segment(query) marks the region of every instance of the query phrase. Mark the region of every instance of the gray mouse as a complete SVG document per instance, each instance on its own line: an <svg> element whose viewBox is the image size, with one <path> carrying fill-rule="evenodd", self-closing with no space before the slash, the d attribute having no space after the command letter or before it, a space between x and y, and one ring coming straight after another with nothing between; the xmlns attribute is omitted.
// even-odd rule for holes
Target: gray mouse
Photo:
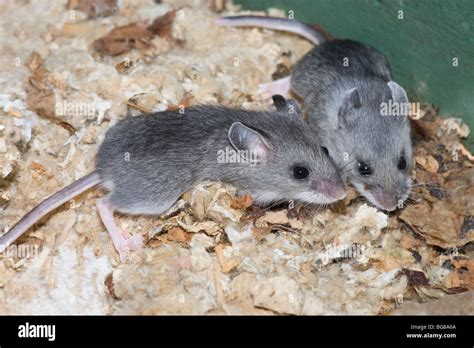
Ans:
<svg viewBox="0 0 474 348"><path fill-rule="evenodd" d="M385 56L373 48L359 42L350 40L340 40L326 41L321 34L309 26L291 19L253 16L220 17L216 23L225 26L253 26L286 31L301 35L317 45L304 56L292 69L291 76L263 85L259 91L264 94L273 93L287 95L290 90L303 101L305 112L308 116L308 122L319 135L323 144L328 150L332 158L358 191L373 204L382 210L393 211L398 207L402 208L411 191L412 148L408 112L408 100L405 90L391 79L390 66Z"/></svg>
<svg viewBox="0 0 474 348"><path fill-rule="evenodd" d="M346 193L344 184L335 165L327 154L327 150L319 145L319 140L291 102L280 96L274 96L276 111L261 112L238 110L215 106L198 106L187 109L183 113L172 111L126 118L108 130L97 154L95 171L78 180L44 200L0 238L0 248L5 249L45 215L86 190L99 184L110 193L98 201L98 210L103 222L110 234L115 247L124 261L129 250L137 249L143 244L141 237L130 238L128 234L120 232L114 221L113 211L129 214L159 215L168 210L183 193L203 180L217 180L235 185L241 192L250 193L258 204L293 200L316 204L327 204L344 198Z"/></svg>

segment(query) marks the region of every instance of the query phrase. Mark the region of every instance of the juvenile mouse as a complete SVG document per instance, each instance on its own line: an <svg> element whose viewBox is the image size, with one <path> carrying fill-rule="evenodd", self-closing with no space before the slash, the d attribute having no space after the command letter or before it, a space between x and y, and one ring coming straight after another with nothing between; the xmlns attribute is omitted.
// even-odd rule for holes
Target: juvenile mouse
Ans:
<svg viewBox="0 0 474 348"><path fill-rule="evenodd" d="M261 86L260 92L264 94L275 93L286 95L290 90L303 100L305 110L310 124L320 136L322 143L329 151L330 155L359 192L378 208L389 211L402 207L411 190L411 178L412 150L409 121L407 117L408 99L404 89L392 80L389 63L384 55L376 50L359 42L348 40L325 41L324 37L314 29L302 23L287 19L255 16L223 17L217 20L218 24L228 26L254 26L291 32L301 35L317 45L311 50L293 67L291 76ZM399 106L398 113L393 112L387 115L387 110L392 106Z"/></svg>
<svg viewBox="0 0 474 348"><path fill-rule="evenodd" d="M287 112L290 102L279 96L275 97L277 110L270 112L243 111L213 106L199 106L187 109L184 113L170 111L124 119L108 130L98 151L95 171L78 180L46 199L22 218L16 225L0 238L0 248L6 248L45 215L86 190L99 184L110 193L98 201L98 209L102 220L109 233L122 261L126 259L127 252L138 248L143 244L140 237L130 238L128 234L120 232L114 221L113 211L131 214L159 215L168 210L183 193L203 180L218 180L232 184L242 191L250 193L256 202L262 204L278 201L292 200L318 204L330 203L343 198L346 194L344 184L326 150L319 145L318 139L295 108L291 108L292 112ZM235 151L239 160L227 161L217 160L220 151Z"/></svg>

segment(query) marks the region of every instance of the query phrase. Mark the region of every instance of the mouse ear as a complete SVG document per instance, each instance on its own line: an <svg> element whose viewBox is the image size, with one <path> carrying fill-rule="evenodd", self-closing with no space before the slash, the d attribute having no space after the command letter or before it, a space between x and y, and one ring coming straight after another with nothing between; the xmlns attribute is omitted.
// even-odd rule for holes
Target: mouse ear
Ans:
<svg viewBox="0 0 474 348"><path fill-rule="evenodd" d="M281 95L276 94L272 96L273 103L277 110L285 110L287 107L287 100Z"/></svg>
<svg viewBox="0 0 474 348"><path fill-rule="evenodd" d="M338 111L338 115L339 125L344 125L342 126L348 127L352 125L354 118L353 112L361 107L361 101L359 93L356 87L346 90L343 96L343 100L341 105Z"/></svg>
<svg viewBox="0 0 474 348"><path fill-rule="evenodd" d="M247 158L256 160L258 162L265 162L270 154L271 147L265 137L260 132L249 127L239 122L235 122L230 126L228 133L228 139L236 151L246 151L240 154Z"/></svg>
<svg viewBox="0 0 474 348"><path fill-rule="evenodd" d="M407 117L410 110L409 107L409 101L406 93L404 89L394 81L389 81L387 84L388 87L386 93L387 99L392 101L398 111L398 115L397 119L398 119L402 122L407 122Z"/></svg>
<svg viewBox="0 0 474 348"><path fill-rule="evenodd" d="M301 115L301 110L299 107L298 103L293 99L287 99L285 98L281 95L273 95L272 98L275 107L276 107L277 111L287 112L288 114L293 116L297 116Z"/></svg>
<svg viewBox="0 0 474 348"><path fill-rule="evenodd" d="M390 94L391 98L394 102L401 103L409 103L408 98L406 93L404 89L394 81L389 81L387 84L390 90Z"/></svg>

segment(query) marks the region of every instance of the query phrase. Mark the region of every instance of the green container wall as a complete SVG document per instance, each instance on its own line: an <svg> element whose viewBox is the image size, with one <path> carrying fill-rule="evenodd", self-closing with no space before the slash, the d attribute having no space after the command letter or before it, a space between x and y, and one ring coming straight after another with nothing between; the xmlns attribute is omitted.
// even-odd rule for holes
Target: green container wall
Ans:
<svg viewBox="0 0 474 348"><path fill-rule="evenodd" d="M306 23L319 24L336 38L349 38L361 41L374 47L386 54L391 64L394 80L404 86L411 100L431 103L438 107L443 115L461 117L470 127L472 131L467 143L472 151L474 147L473 134L474 124L474 0L282 0L234 0L245 9L264 10L270 7L293 11L295 19ZM398 18L400 9L403 11L403 19ZM457 57L458 67L452 66Z"/></svg>

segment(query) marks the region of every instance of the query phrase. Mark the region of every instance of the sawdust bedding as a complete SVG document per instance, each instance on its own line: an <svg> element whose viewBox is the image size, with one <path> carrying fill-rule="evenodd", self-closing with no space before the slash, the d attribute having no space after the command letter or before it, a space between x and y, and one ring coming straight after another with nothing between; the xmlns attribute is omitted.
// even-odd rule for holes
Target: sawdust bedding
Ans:
<svg viewBox="0 0 474 348"><path fill-rule="evenodd" d="M388 215L375 209L351 192L345 200L329 208L301 206L254 207L250 196L236 197L234 187L205 182L184 195L167 215L159 218L116 216L120 228L147 237L146 248L131 254L126 264L120 264L93 202L104 193L97 189L86 192L48 216L19 241L19 246L3 254L0 260L0 314L276 314L362 314L405 313L416 304L417 311L429 313L429 308L446 308L446 313L474 313L470 306L474 285L473 158L460 142L470 131L458 118L440 118L433 107L427 106L413 123L415 147L414 192L406 208ZM91 1L59 1L1 2L2 26L2 59L0 67L0 230L6 232L21 216L47 196L93 170L94 156L106 130L126 116L177 108L200 103L212 103L259 110L268 107L255 91L259 83L267 82L291 67L312 45L295 36L263 30L218 28L213 21L217 14L205 1L156 4L152 1L119 1L118 10L112 1L105 1L102 7L90 6ZM227 12L234 13L239 9L228 4ZM267 13L283 16L277 9ZM20 255L26 249L30 257ZM444 306L432 306L441 300Z"/></svg>

